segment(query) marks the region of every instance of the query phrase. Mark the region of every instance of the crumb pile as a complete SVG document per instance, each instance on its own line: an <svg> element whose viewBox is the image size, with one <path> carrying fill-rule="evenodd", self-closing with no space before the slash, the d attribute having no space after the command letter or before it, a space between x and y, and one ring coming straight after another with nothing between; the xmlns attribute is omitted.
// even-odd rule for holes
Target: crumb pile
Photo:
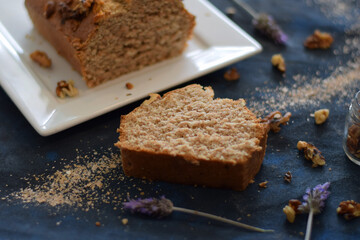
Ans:
<svg viewBox="0 0 360 240"><path fill-rule="evenodd" d="M8 198L20 199L23 203L35 203L39 204L44 203L54 206L66 205L80 208L86 211L95 207L95 205L102 203L113 203L118 206L125 194L120 192L116 184L124 180L124 176L120 170L121 159L118 154L108 153L108 155L98 156L96 151L91 155L79 156L74 160L69 162L61 169L52 174L44 176L45 175L33 176L35 179L26 179L29 186L17 192L12 193ZM35 180L35 184L31 183Z"/></svg>
<svg viewBox="0 0 360 240"><path fill-rule="evenodd" d="M355 94L358 89L355 87L360 85L360 59L355 60L357 61L347 63L347 67L339 67L328 77L324 79L308 76L297 75L293 76L294 83L291 87L281 86L274 88L262 88L258 87L254 90L263 94L254 94L249 103L249 105L254 111L267 113L276 110L283 110L295 107L305 107L310 106L315 107L320 106L321 103L334 101L338 104L343 103Z"/></svg>
<svg viewBox="0 0 360 240"><path fill-rule="evenodd" d="M306 3L310 7L319 9L328 19L336 24L346 24L344 44L341 44L329 51L333 51L334 57L338 59L338 66L329 65L327 71L331 71L330 75L324 78L320 78L321 73L320 69L313 74L300 73L291 77L293 79L285 79L283 83L276 87L259 87L249 93L248 105L254 111L259 114L268 113L277 110L285 110L298 108L317 107L325 103L331 102L340 105L345 105L349 104L350 100L359 89L360 83L360 12L359 3L353 1L345 3L344 0L307 0ZM343 57L351 60L345 62L341 62Z"/></svg>

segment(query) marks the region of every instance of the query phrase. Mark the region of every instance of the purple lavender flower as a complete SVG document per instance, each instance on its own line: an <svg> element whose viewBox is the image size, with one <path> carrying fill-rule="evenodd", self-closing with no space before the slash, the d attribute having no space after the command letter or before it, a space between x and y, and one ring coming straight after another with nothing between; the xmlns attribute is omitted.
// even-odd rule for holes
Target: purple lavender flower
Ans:
<svg viewBox="0 0 360 240"><path fill-rule="evenodd" d="M318 214L319 214L324 207L325 206L325 202L328 197L331 193L327 190L330 186L330 182L325 182L327 183L317 185L316 187L312 189L312 192L309 188L306 190L306 194L302 197L305 201L298 208L299 211L303 213L309 213L307 224L305 239L306 240L310 240L312 229L313 215Z"/></svg>
<svg viewBox="0 0 360 240"><path fill-rule="evenodd" d="M286 43L286 42L288 38L287 36L277 24L273 18L272 16L262 13L264 14L257 15L259 16L253 19L253 24L255 28L258 32L272 40L276 43L281 45Z"/></svg>
<svg viewBox="0 0 360 240"><path fill-rule="evenodd" d="M139 213L145 215L147 215L153 217L162 218L167 216L171 214L173 210L173 202L163 196L159 199L155 198L150 198L134 200L135 199L129 199L129 201L123 203L124 207L124 209L129 210L133 213Z"/></svg>
<svg viewBox="0 0 360 240"><path fill-rule="evenodd" d="M171 200L167 199L163 196L159 199L153 198L141 199L133 200L135 199L130 199L126 202L123 203L125 210L129 210L133 213L137 213L153 217L161 218L165 217L169 215L174 211L186 213L204 217L218 221L226 223L249 230L259 232L273 232L273 230L262 229L238 222L203 212L193 210L174 206Z"/></svg>
<svg viewBox="0 0 360 240"><path fill-rule="evenodd" d="M331 183L327 182L326 183L317 185L311 192L310 188L306 189L306 193L303 197L304 201L298 208L299 211L303 213L309 213L311 207L313 211L315 215L316 214L320 213L325 206L325 201L331 193L328 190L329 186L330 188L330 184Z"/></svg>

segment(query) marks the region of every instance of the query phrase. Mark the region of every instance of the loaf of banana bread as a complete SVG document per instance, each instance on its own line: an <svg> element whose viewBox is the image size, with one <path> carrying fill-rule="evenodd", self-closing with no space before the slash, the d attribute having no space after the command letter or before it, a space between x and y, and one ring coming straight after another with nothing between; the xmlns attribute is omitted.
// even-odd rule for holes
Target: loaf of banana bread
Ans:
<svg viewBox="0 0 360 240"><path fill-rule="evenodd" d="M265 153L268 129L268 124L262 122L246 107L243 99L236 100L226 99L213 99L214 93L210 87L204 87L194 84L167 93L162 97L156 94L152 94L151 98L127 115L122 117L119 132L119 140L115 145L121 149L121 153L124 173L130 176L186 184L194 184L215 187L228 188L236 190L244 190L260 169Z"/></svg>
<svg viewBox="0 0 360 240"><path fill-rule="evenodd" d="M195 26L195 17L186 10L181 0L57 0L25 0L25 4L29 14L38 32L53 45L60 55L65 57L75 70L79 71L89 87L93 87L104 82L155 63L180 55L184 50Z"/></svg>

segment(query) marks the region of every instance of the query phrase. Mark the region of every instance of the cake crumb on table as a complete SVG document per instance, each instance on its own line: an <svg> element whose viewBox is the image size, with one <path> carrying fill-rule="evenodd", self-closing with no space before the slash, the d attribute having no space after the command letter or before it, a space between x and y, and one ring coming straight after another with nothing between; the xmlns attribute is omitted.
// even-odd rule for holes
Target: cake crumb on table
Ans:
<svg viewBox="0 0 360 240"><path fill-rule="evenodd" d="M127 218L124 218L121 220L123 225L127 225L129 221L128 220Z"/></svg>
<svg viewBox="0 0 360 240"><path fill-rule="evenodd" d="M259 187L263 188L267 188L268 181L264 181L264 182L259 183Z"/></svg>
<svg viewBox="0 0 360 240"><path fill-rule="evenodd" d="M94 224L98 227L102 226L100 225L102 224L98 221Z"/></svg>

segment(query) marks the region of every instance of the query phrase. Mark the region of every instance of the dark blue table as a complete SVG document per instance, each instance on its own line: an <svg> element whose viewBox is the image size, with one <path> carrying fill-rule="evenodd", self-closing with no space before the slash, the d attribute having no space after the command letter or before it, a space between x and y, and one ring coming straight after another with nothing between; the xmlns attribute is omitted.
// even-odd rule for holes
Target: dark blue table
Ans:
<svg viewBox="0 0 360 240"><path fill-rule="evenodd" d="M94 155L94 150L101 156L118 151L113 145L118 140L116 130L119 125L120 116L131 111L142 102L139 101L50 137L42 137L36 133L2 89L0 91L0 195L3 199L0 203L0 239L302 239L305 232L307 215L298 216L294 224L288 223L282 210L291 198L300 199L307 188L327 181L331 182L331 193L323 213L314 217L313 239L360 239L359 218L348 222L336 214L336 209L341 201L352 199L360 202L360 167L349 161L343 151L341 143L345 117L349 101L359 89L359 85L347 90L348 94L342 103L336 101L337 95L331 101L322 103L321 107L330 109L330 118L324 125L316 126L308 114L315 109L308 107L286 107L293 115L289 125L283 127L280 133L269 135L267 151L262 168L251 185L244 192L181 185L158 182L147 182L137 179L127 178L117 181L116 176L123 176L122 170L118 168L108 181L112 192L110 198L127 195L135 196L142 192L144 197L155 197L165 195L178 206L194 209L218 215L260 227L274 229L275 233L264 234L251 232L199 217L176 213L163 220L151 219L125 213L120 208L120 202L96 203L93 209L86 211L77 207L52 207L46 204L23 203L18 200L9 200L8 195L28 186L28 182L38 184L31 176L36 175L52 175L57 170L62 170L65 164L80 155L91 155L95 162L99 158ZM350 54L334 54L334 50L345 47L345 32L360 16L360 1L336 0L311 1L254 0L247 2L256 9L272 14L290 37L286 47L278 46L254 33L250 17L245 12L238 8L233 20L261 43L264 49L262 53L233 65L241 74L240 80L229 82L223 79L225 68L189 82L214 87L216 97L241 98L256 100L261 97L262 92L255 89L271 88L275 89L281 85L291 86L294 82L293 76L299 74L303 76L325 78L331 74L330 66L338 67L359 56L358 48L351 50ZM334 44L330 50L308 51L303 46L303 40L317 28L329 32L334 36ZM326 167L312 168L310 164L296 148L297 140L311 140L323 153L326 159ZM276 53L282 53L286 60L287 69L285 78L270 65L271 56ZM228 7L236 7L230 0L210 0L224 13ZM287 170L293 173L293 181L289 184L282 179ZM358 39L360 35L358 28L346 38ZM269 180L267 189L259 188L258 183ZM120 221L125 217L130 221L125 225ZM95 226L95 222L101 222L101 227ZM345 16L341 11L345 5ZM273 95L281 94L274 91Z"/></svg>

